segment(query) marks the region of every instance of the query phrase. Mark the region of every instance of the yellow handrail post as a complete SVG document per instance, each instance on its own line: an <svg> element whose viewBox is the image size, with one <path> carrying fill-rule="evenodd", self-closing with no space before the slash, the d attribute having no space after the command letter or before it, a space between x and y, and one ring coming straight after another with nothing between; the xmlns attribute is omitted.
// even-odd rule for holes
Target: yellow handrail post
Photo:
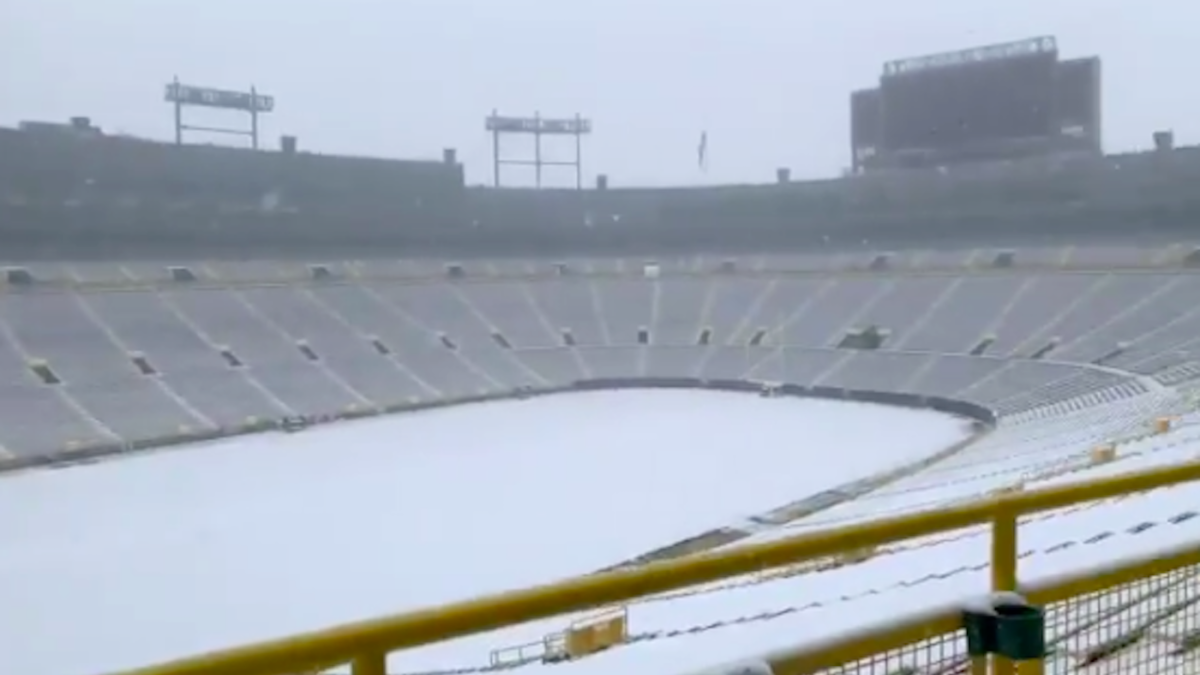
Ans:
<svg viewBox="0 0 1200 675"><path fill-rule="evenodd" d="M988 675L988 655L970 655L970 675Z"/></svg>
<svg viewBox="0 0 1200 675"><path fill-rule="evenodd" d="M1017 669L1020 675L1044 675L1045 661L1045 656L1042 657L1019 662Z"/></svg>
<svg viewBox="0 0 1200 675"><path fill-rule="evenodd" d="M992 521L991 582L992 592L1013 592L1017 590L1018 520L1017 512L1004 506L1004 497L998 504ZM1015 675L1014 663L1009 659L995 654L992 658L992 675Z"/></svg>
<svg viewBox="0 0 1200 675"><path fill-rule="evenodd" d="M353 660L351 674L353 675L387 675L386 670L387 655L383 653L369 653L360 655Z"/></svg>
<svg viewBox="0 0 1200 675"><path fill-rule="evenodd" d="M1017 588L1018 531L1017 522L1017 515L1014 510L998 505L992 521L991 582L993 592L1015 592Z"/></svg>

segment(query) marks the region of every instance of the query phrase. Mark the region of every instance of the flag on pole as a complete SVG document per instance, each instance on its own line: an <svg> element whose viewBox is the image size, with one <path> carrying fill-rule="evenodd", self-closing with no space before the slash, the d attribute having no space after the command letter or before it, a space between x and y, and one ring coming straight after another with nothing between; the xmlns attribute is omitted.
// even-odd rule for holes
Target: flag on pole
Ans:
<svg viewBox="0 0 1200 675"><path fill-rule="evenodd" d="M707 166L707 131L702 131L699 142L698 149L698 165L701 170L706 170Z"/></svg>

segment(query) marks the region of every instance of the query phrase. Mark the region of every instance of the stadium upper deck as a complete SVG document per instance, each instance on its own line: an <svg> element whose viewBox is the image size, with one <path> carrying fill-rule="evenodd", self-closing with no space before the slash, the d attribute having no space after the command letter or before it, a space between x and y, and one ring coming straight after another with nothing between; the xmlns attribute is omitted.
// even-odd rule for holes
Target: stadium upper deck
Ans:
<svg viewBox="0 0 1200 675"><path fill-rule="evenodd" d="M1193 230L1200 154L1194 147L1151 153L1067 159L1048 159L890 173L820 181L682 189L511 190L466 188L460 164L437 162L393 161L206 147L180 147L115 137L0 130L0 230L7 258L161 256L187 250L190 257L300 254L320 248L322 255L348 257L379 249L461 256L507 254L745 252L821 246L892 247L943 245L1017 246L1038 238L1157 237L1174 242Z"/></svg>

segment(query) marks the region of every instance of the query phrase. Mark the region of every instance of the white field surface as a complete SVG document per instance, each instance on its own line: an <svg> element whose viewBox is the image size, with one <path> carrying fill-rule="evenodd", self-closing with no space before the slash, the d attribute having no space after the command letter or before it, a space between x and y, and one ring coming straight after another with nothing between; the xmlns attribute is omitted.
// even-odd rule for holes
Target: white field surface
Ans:
<svg viewBox="0 0 1200 675"><path fill-rule="evenodd" d="M54 675L90 675L584 573L813 493L920 459L967 437L967 424L950 416L865 405L721 393L631 391L586 393L446 409L311 429L302 434L257 436L60 470L29 472L0 479L0 672ZM633 632L671 630L822 601L822 607L688 637L645 641L561 668L671 673L835 633L888 612L906 611L980 591L984 572L963 572L918 590L870 593L933 571L985 562L987 539L976 537L881 558L855 568L632 607ZM483 666L492 649L539 640L567 623L562 619L396 654L392 671ZM1076 514L1077 521L1047 521L1022 543L1050 545L1065 536L1184 509L1191 494L1177 491L1173 502L1154 496ZM1061 572L1083 554L1066 551L1027 562L1033 572ZM1168 545L1191 529L1186 523L1137 534L1139 544ZM1106 546L1129 548L1130 538L1114 536ZM1104 547L1088 546L1090 562Z"/></svg>

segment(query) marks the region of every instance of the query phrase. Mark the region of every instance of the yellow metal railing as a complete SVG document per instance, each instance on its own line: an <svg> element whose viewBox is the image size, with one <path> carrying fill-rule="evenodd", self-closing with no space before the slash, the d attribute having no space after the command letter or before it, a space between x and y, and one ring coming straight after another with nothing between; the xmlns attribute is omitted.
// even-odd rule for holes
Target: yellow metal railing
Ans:
<svg viewBox="0 0 1200 675"><path fill-rule="evenodd" d="M130 672L123 675L282 675L313 672L348 663L354 675L385 675L387 654L399 650L580 611L606 607L639 598L830 556L834 556L978 525L990 525L992 533L991 560L991 591L1017 590L1018 519L1022 516L1200 480L1200 461L1083 483L1009 494L974 503L865 523L773 542L735 547L717 552L574 579L568 581L352 624L324 631L180 660ZM958 617L935 614L920 617L886 633L858 636L853 647L830 652L843 663L958 630ZM813 660L820 651L809 649L793 660L779 663L782 673L812 672L835 665L829 658ZM1061 593L1087 593L1091 587L1081 582ZM1035 592L1031 601L1055 600L1054 594L1039 597ZM1148 574L1158 569L1151 566L1141 570ZM1185 563L1200 561L1185 557Z"/></svg>
<svg viewBox="0 0 1200 675"><path fill-rule="evenodd" d="M1023 587L1022 594L1033 603L1046 607L1047 666L1084 666L1112 653L1113 648L1136 648L1140 642L1150 649L1125 654L1127 662L1140 662L1142 667L1127 672L1156 673L1172 668L1145 668L1145 662L1154 658L1152 647L1169 644L1169 652L1184 654L1194 650L1200 624L1200 547L1194 543L1125 560L1117 564L1080 571ZM760 656L747 655L746 662L761 661L775 675L804 675L823 672L896 673L911 669L929 673L957 673L972 670L962 635L962 605L948 605L861 629L834 639ZM1152 630L1169 621L1173 622L1171 629Z"/></svg>

